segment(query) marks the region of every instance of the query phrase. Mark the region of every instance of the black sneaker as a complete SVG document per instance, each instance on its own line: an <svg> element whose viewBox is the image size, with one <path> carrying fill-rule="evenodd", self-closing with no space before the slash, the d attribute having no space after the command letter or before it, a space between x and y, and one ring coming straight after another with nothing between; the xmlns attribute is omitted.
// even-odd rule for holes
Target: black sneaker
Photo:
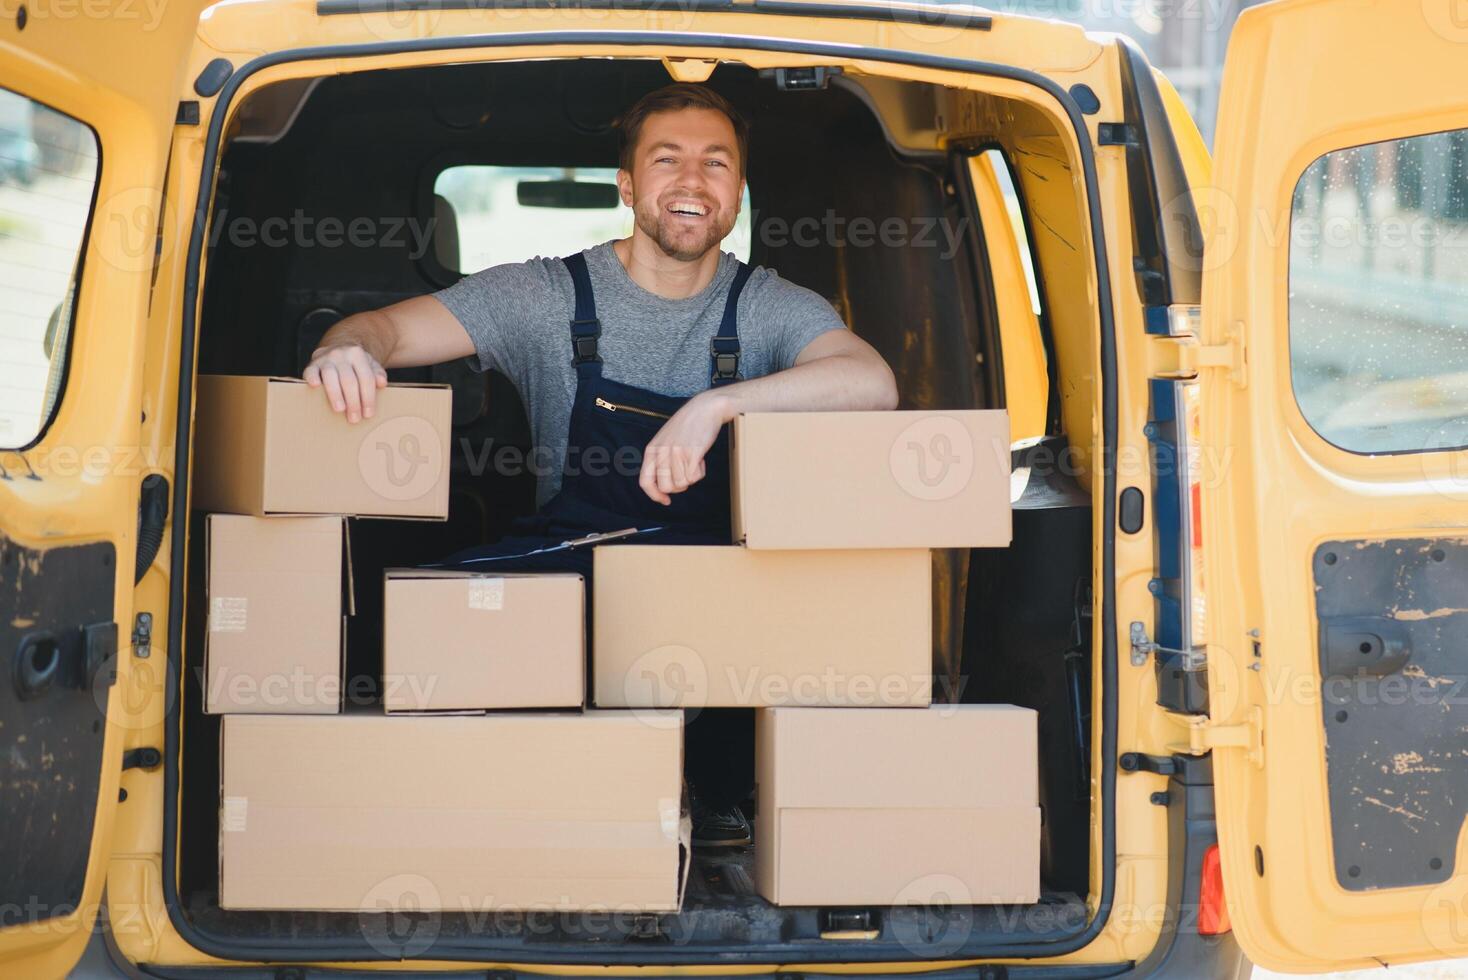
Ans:
<svg viewBox="0 0 1468 980"><path fill-rule="evenodd" d="M752 831L749 822L737 805L718 807L705 805L695 796L691 807L692 829L691 843L697 847L743 847L752 844Z"/></svg>

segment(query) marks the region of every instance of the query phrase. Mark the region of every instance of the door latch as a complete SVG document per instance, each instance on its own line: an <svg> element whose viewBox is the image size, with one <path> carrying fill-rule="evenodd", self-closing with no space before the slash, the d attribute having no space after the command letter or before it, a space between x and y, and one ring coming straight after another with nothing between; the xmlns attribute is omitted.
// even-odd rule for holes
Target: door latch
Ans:
<svg viewBox="0 0 1468 980"><path fill-rule="evenodd" d="M1145 666L1149 655L1160 653L1173 655L1180 659L1178 666L1185 670L1197 670L1203 668L1207 661L1206 654L1200 649L1176 649L1163 646L1151 640L1147 633L1145 624L1140 621L1134 621L1130 624L1129 635L1131 650L1130 662L1134 666Z"/></svg>

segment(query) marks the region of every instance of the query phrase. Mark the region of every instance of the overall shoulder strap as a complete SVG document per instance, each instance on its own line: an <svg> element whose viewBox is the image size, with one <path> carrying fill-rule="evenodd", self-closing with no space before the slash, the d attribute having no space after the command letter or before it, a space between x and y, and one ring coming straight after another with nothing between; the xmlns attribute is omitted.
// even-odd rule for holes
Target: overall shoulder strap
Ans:
<svg viewBox="0 0 1468 980"><path fill-rule="evenodd" d="M750 266L741 262L730 286L718 332L710 341L711 371L711 386L718 386L738 379L741 349L737 329L737 308L739 297L752 271Z"/></svg>
<svg viewBox="0 0 1468 980"><path fill-rule="evenodd" d="M600 375L602 360L598 352L598 341L601 334L600 324L596 314L594 295L584 253L577 253L561 259L572 279L574 290L574 310L570 325L573 362L578 376Z"/></svg>

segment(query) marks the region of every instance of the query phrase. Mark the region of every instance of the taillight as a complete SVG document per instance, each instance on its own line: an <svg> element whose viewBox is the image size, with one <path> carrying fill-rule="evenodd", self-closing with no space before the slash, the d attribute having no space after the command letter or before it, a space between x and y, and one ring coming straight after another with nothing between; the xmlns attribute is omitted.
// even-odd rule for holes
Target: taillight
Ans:
<svg viewBox="0 0 1468 980"><path fill-rule="evenodd" d="M1207 602L1203 565L1201 494L1204 467L1201 440L1199 399L1200 387L1197 382L1179 384L1179 431L1185 434L1180 456L1185 471L1180 475L1185 482L1187 501L1187 553L1189 565L1188 594L1190 633L1188 638L1191 649L1202 652L1205 643Z"/></svg>
<svg viewBox="0 0 1468 980"><path fill-rule="evenodd" d="M1200 935L1211 936L1231 932L1231 924L1225 898L1219 846L1213 843L1205 852L1203 859L1198 910L1197 931Z"/></svg>

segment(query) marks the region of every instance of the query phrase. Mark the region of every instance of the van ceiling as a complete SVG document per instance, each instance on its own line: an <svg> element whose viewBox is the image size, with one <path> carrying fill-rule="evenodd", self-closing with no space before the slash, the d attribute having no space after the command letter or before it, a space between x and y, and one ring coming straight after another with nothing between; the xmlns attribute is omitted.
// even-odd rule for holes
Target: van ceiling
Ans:
<svg viewBox="0 0 1468 980"><path fill-rule="evenodd" d="M639 65L641 76L654 62L650 59L570 59L552 62L495 62L400 70L399 74L425 72L426 95L438 120L456 129L473 129L490 123L486 102L497 95L489 80L492 75L499 88L517 83L509 69L527 69L542 77L549 65L565 118L575 132L601 132L631 100L628 65ZM828 77L831 85L851 91L874 112L892 149L907 156L942 153L950 91L932 85L912 83L885 76L843 74L837 71ZM265 86L244 101L231 119L226 142L273 143L287 134L324 78L302 76ZM722 65L719 88L736 72L749 72L733 63ZM677 79L653 74L664 84Z"/></svg>

